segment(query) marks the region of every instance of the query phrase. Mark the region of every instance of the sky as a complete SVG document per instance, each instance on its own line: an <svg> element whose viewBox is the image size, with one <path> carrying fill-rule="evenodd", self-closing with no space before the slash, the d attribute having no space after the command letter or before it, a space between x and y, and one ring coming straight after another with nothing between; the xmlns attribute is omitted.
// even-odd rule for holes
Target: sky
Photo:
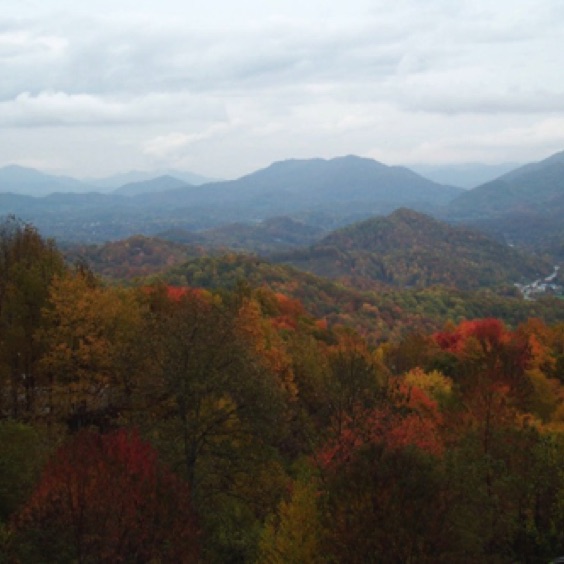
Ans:
<svg viewBox="0 0 564 564"><path fill-rule="evenodd" d="M12 163L76 177L103 176L130 170L181 169L216 178L235 178L279 160L357 154L388 164L416 164L532 162L564 149L564 2L560 0L279 0L209 0L197 3L189 0L3 0L0 15L0 167Z"/></svg>

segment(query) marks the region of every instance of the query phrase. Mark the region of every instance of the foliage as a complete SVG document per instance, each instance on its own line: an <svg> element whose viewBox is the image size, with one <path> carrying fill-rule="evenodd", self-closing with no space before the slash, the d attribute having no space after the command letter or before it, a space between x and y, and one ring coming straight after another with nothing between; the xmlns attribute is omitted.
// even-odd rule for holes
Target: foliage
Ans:
<svg viewBox="0 0 564 564"><path fill-rule="evenodd" d="M5 522L27 499L39 475L46 452L39 432L31 426L19 422L8 420L0 421L0 523Z"/></svg>
<svg viewBox="0 0 564 564"><path fill-rule="evenodd" d="M73 270L65 267L59 254L32 230L24 236L20 226L4 235L9 267L1 272L10 291L0 303L1 370L0 455L0 561L15 562L364 562L547 562L563 547L564 515L564 302L553 300L525 301L513 295L429 288L422 290L363 292L252 257L233 254L195 259L170 270L165 278L175 285L105 286L83 265ZM63 445L42 469L44 457L54 443ZM27 358L23 374L15 351Z"/></svg>
<svg viewBox="0 0 564 564"><path fill-rule="evenodd" d="M156 558L177 562L196 562L198 558L198 532L191 509L188 489L176 476L158 463L156 452L133 432L122 430L106 435L101 435L88 431L82 431L60 448L46 467L35 491L26 505L14 520L21 556L25 561L74 562L147 562Z"/></svg>
<svg viewBox="0 0 564 564"><path fill-rule="evenodd" d="M453 227L411 210L401 209L386 217L378 217L348 226L332 233L308 249L293 251L272 257L277 262L283 262L318 275L336 279L352 287L368 290L381 288L386 286L423 288L439 284L465 290L497 286L537 277L539 271L549 273L550 266L547 262L521 253L478 232L460 227Z"/></svg>
<svg viewBox="0 0 564 564"><path fill-rule="evenodd" d="M258 563L267 564L314 564L326 561L323 555L322 544L324 534L320 521L321 513L318 507L318 484L310 477L304 477L292 483L290 495L288 500L281 500L276 513L268 518L261 536L259 547Z"/></svg>
<svg viewBox="0 0 564 564"><path fill-rule="evenodd" d="M33 227L22 223L13 218L8 218L0 227L0 391L0 412L17 418L22 414L31 417L34 413L37 388L40 384L37 373L37 364L43 351L35 335L37 327L42 324L42 309L47 300L50 283L53 277L64 272L63 259L52 242L44 241Z"/></svg>
<svg viewBox="0 0 564 564"><path fill-rule="evenodd" d="M145 354L139 347L141 331L141 306L135 294L131 291L110 289L100 285L79 270L54 279L50 288L48 303L43 311L44 325L36 333L44 344L46 351L39 364L48 384L48 392L45 396L47 414L58 419L67 418L70 425L76 428L95 423L91 416L96 413L101 415L129 407L138 374L136 370Z"/></svg>

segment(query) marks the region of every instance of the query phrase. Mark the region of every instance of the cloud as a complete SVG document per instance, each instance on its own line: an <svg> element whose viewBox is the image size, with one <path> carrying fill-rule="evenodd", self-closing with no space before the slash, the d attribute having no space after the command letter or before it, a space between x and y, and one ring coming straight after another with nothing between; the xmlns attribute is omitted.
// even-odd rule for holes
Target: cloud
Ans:
<svg viewBox="0 0 564 564"><path fill-rule="evenodd" d="M34 136L35 160L44 160L39 140L51 146L74 142L68 148L69 162L85 162L79 150L93 153L121 153L123 162L137 167L155 160L180 159L191 166L206 163L208 176L228 176L280 158L357 153L414 162L413 155L433 159L479 156L479 141L499 143L500 153L512 150L495 132L530 128L561 116L564 111L564 81L561 39L564 34L564 9L558 0L460 0L395 0L350 0L347 4L333 0L288 0L278 6L256 0L242 0L236 4L220 0L188 6L179 0L128 0L79 3L68 0L7 0L0 21L0 125L19 138ZM520 137L521 147L546 147L541 127L538 136ZM0 148L6 155L13 151L8 139ZM494 152L482 149L485 159ZM87 137L78 144L79 132Z"/></svg>
<svg viewBox="0 0 564 564"><path fill-rule="evenodd" d="M224 118L223 105L210 100L204 101L169 95L152 95L131 99L106 99L92 94L72 94L48 91L33 95L26 91L12 100L0 102L0 125L8 127L27 127L82 126L87 125L99 127L129 124L138 124L165 123L183 118L197 122ZM174 111L169 110L173 107Z"/></svg>

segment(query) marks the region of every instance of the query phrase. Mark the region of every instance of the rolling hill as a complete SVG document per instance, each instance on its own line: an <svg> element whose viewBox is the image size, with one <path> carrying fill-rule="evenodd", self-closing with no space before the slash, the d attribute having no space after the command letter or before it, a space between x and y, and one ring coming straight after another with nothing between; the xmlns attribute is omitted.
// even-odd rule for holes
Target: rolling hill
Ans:
<svg viewBox="0 0 564 564"><path fill-rule="evenodd" d="M460 227L454 227L423 214L403 208L386 217L377 217L337 230L307 249L274 255L271 259L318 275L336 279L358 288L371 289L385 286L421 288L439 284L466 290L482 287L492 287L536 278L541 273L549 273L550 265L545 261L526 255L476 231Z"/></svg>

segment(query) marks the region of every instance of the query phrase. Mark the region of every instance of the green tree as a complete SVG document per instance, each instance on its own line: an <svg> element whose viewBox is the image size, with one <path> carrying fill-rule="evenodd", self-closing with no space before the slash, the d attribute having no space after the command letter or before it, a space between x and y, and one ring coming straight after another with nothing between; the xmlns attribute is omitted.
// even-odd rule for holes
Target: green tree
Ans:
<svg viewBox="0 0 564 564"><path fill-rule="evenodd" d="M271 355L261 336L260 318L249 312L247 298L226 294L222 297L205 292L187 289L170 291L165 288L153 291L150 321L146 334L153 347L156 370L152 377L153 387L148 389L148 413L153 414L151 433L173 465L182 469L193 494L193 500L208 536L209 560L225 562L247 559L258 539L261 520L274 508L283 485L284 475L278 459L277 448L286 425L285 406L289 391L284 375L287 370L276 370L281 355Z"/></svg>
<svg viewBox="0 0 564 564"><path fill-rule="evenodd" d="M9 518L27 499L38 477L47 452L39 432L29 425L11 420L0 421L0 522L6 522Z"/></svg>
<svg viewBox="0 0 564 564"><path fill-rule="evenodd" d="M10 414L13 418L32 417L35 413L35 404L39 387L37 365L43 351L41 344L35 334L42 323L42 311L48 297L49 287L54 276L59 275L65 271L63 258L51 241L45 241L34 228L10 217L0 227L0 391L1 410Z"/></svg>

